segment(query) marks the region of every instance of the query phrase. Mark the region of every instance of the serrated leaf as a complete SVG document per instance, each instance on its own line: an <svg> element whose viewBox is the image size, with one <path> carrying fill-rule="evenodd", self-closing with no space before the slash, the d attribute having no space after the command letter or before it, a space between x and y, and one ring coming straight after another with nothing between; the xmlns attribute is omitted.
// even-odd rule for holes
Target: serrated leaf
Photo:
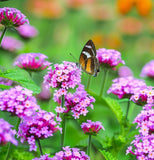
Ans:
<svg viewBox="0 0 154 160"><path fill-rule="evenodd" d="M41 90L39 86L37 86L33 80L31 80L29 75L25 70L18 68L12 68L14 69L10 69L4 72L5 73L0 72L0 77L6 78L19 83L19 84L25 88L26 88L33 91L34 94L36 94L40 93Z"/></svg>
<svg viewBox="0 0 154 160"><path fill-rule="evenodd" d="M108 97L104 98L104 99L110 109L112 110L116 117L120 124L121 122L122 124L123 116L124 118L123 113L123 112L120 105L117 100L112 99Z"/></svg>
<svg viewBox="0 0 154 160"><path fill-rule="evenodd" d="M112 154L104 150L99 150L102 154L104 156L105 160L118 160L116 158L112 156Z"/></svg>

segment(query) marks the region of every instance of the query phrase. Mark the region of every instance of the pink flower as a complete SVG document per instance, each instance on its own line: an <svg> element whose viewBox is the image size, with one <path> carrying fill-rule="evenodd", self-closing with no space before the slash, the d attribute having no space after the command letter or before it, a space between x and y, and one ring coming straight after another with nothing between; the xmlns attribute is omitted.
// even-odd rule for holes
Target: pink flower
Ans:
<svg viewBox="0 0 154 160"><path fill-rule="evenodd" d="M32 38L38 35L38 31L35 27L28 24L23 24L25 25L21 25L21 26L17 28L18 33L24 38Z"/></svg>
<svg viewBox="0 0 154 160"><path fill-rule="evenodd" d="M26 16L19 11L19 10L15 8L3 7L5 8L0 8L0 23L5 26L8 27L18 27L26 23L29 23L28 19L26 19Z"/></svg>
<svg viewBox="0 0 154 160"><path fill-rule="evenodd" d="M35 158L31 160L52 160L49 156L49 154L44 154L46 155L41 155L41 157L39 158Z"/></svg>
<svg viewBox="0 0 154 160"><path fill-rule="evenodd" d="M131 77L132 76L133 78L133 73L131 69L129 67L125 66L120 66L122 67L119 67L118 71L119 77Z"/></svg>
<svg viewBox="0 0 154 160"><path fill-rule="evenodd" d="M6 78L4 78L0 77L0 84L10 86L12 85L13 81Z"/></svg>
<svg viewBox="0 0 154 160"><path fill-rule="evenodd" d="M28 54L23 54L19 55L14 63L14 65L19 67L20 68L21 68L32 71L39 71L43 70L48 67L51 63L45 60L47 58L49 58L45 55L40 53L26 53Z"/></svg>
<svg viewBox="0 0 154 160"><path fill-rule="evenodd" d="M25 116L19 126L18 137L22 138L19 140L23 143L25 141L27 141L30 146L30 151L35 150L36 152L37 147L35 143L36 139L44 139L53 136L54 133L59 130L61 131L61 129L58 125L58 123L53 119L55 119L55 115L51 112L48 112L43 110L39 110L39 112L34 112L33 115L29 116Z"/></svg>
<svg viewBox="0 0 154 160"><path fill-rule="evenodd" d="M49 87L51 86L53 88L58 88L65 89L60 91L68 90L70 88L75 88L75 86L79 84L81 81L81 76L80 78L81 73L80 69L77 67L75 63L69 62L64 61L63 64L56 64L54 65L54 69L53 71L51 67L48 68L48 70L49 70L47 74L47 75L44 76L44 84L45 82L48 86Z"/></svg>
<svg viewBox="0 0 154 160"><path fill-rule="evenodd" d="M1 91L0 94L0 110L5 111L11 112L12 115L15 115L19 117L28 116L29 116L35 111L41 108L37 105L36 100L36 98L32 96L32 94L33 92L27 89L20 86L17 86L8 90Z"/></svg>
<svg viewBox="0 0 154 160"><path fill-rule="evenodd" d="M114 70L114 66L115 67L120 63L125 64L125 63L121 58L121 53L115 50L111 49L100 48L102 49L98 49L97 52L97 58L99 61L100 65L102 65L104 67L109 68L113 68Z"/></svg>
<svg viewBox="0 0 154 160"><path fill-rule="evenodd" d="M87 122L83 122L81 125L81 127L85 134L91 135L95 135L99 133L98 132L102 129L105 130L103 126L102 127L101 122L98 121L94 122L90 121L92 120L87 120Z"/></svg>
<svg viewBox="0 0 154 160"><path fill-rule="evenodd" d="M91 107L93 110L93 106L92 103L95 102L95 99L91 96L84 90L84 86L80 84L78 88L77 88L75 93L69 93L65 94L65 102L64 106L66 106L66 108L65 109L61 107L57 107L56 110L57 113L68 113L70 110L73 114L71 115L76 119L78 119L81 115L86 116L89 111L88 112L88 108ZM55 91L54 98L55 102L59 102L57 103L61 104L61 98L62 92L61 94L61 90L60 88L56 93ZM60 90L60 94L58 91Z"/></svg>
<svg viewBox="0 0 154 160"><path fill-rule="evenodd" d="M107 92L108 93L112 93L118 96L118 98L122 99L123 98L130 98L139 87L139 89L145 87L146 87L146 85L144 81L142 80L136 79L130 76L131 77L124 77L118 78L113 80L113 84L112 85Z"/></svg>
<svg viewBox="0 0 154 160"><path fill-rule="evenodd" d="M7 144L7 142L10 142L15 145L18 145L18 142L17 141L14 137L16 133L16 131L11 129L13 126L11 125L6 121L2 119L0 119L0 146L3 145Z"/></svg>
<svg viewBox="0 0 154 160"><path fill-rule="evenodd" d="M71 148L68 146L64 147L63 146L63 150L57 153L56 154L55 156L50 159L53 160L90 160L90 157L87 155L86 155L84 151L81 151L77 148Z"/></svg>
<svg viewBox="0 0 154 160"><path fill-rule="evenodd" d="M140 76L143 77L147 77L154 78L154 60L152 60L146 64L142 69L141 74Z"/></svg>
<svg viewBox="0 0 154 160"><path fill-rule="evenodd" d="M9 50L7 51L13 52L21 49L21 47L22 49L24 45L21 41L16 39L16 38L9 36L4 36L3 40L1 45L4 50ZM0 34L1 36L1 32Z"/></svg>

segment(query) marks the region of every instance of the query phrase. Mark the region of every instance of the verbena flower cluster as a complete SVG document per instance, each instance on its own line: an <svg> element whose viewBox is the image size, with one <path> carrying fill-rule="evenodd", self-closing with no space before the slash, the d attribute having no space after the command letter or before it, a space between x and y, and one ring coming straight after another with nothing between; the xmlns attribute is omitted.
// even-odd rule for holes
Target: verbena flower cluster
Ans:
<svg viewBox="0 0 154 160"><path fill-rule="evenodd" d="M24 38L32 38L38 35L38 31L34 26L27 24L26 24L19 26L17 29L18 33Z"/></svg>
<svg viewBox="0 0 154 160"><path fill-rule="evenodd" d="M63 64L55 64L54 67L54 71L51 66L50 68L49 66L48 70L49 70L47 74L47 75L44 76L44 82L47 83L48 86L54 88L60 88L66 90L70 88L75 88L75 86L79 84L81 81L81 73L80 69L76 66L76 64L71 62L63 61Z"/></svg>
<svg viewBox="0 0 154 160"><path fill-rule="evenodd" d="M118 51L112 49L108 49L102 48L100 49L98 49L97 52L97 58L99 61L100 65L102 65L104 67L109 68L113 68L119 64L120 63L124 64L125 63L121 58L121 53Z"/></svg>
<svg viewBox="0 0 154 160"><path fill-rule="evenodd" d="M14 65L27 70L32 71L39 71L43 70L48 67L51 63L45 60L47 58L49 58L45 55L40 53L29 53L25 54L22 54L18 56L14 63Z"/></svg>
<svg viewBox="0 0 154 160"><path fill-rule="evenodd" d="M18 143L16 139L14 137L16 133L16 131L11 129L13 126L8 123L8 122L3 119L0 119L0 146L3 145L7 144L7 142L10 142L15 145L18 145Z"/></svg>
<svg viewBox="0 0 154 160"><path fill-rule="evenodd" d="M95 100L92 96L88 95L86 91L84 90L84 86L80 84L78 88L77 88L75 93L69 93L65 94L65 104L66 108L62 108L61 106L56 107L56 111L58 114L61 113L68 113L70 110L73 114L72 116L76 119L77 119L81 116L80 115L86 116L89 111L88 112L88 107L91 107L93 110L93 106L92 103L96 101ZM61 102L61 101L60 97L61 93L58 93L58 91L54 93L54 100L60 104Z"/></svg>
<svg viewBox="0 0 154 160"><path fill-rule="evenodd" d="M149 107L149 110L142 110L140 114L136 117L134 123L137 123L137 128L139 128L139 132L140 134L135 136L135 140L132 141L132 143L134 146L135 147L129 146L126 152L126 154L130 153L137 156L135 157L139 160L143 160L141 159L148 160L153 160L154 158L154 110L152 108L153 106L151 105L151 110Z"/></svg>
<svg viewBox="0 0 154 160"><path fill-rule="evenodd" d="M6 78L4 78L0 77L0 84L10 86L12 85L13 81Z"/></svg>
<svg viewBox="0 0 154 160"><path fill-rule="evenodd" d="M144 81L142 80L136 79L132 77L119 77L121 78L117 78L113 80L113 84L112 85L107 92L108 94L111 93L112 93L118 96L118 98L122 99L123 98L129 98L133 95L135 90L139 88L146 87L146 85Z"/></svg>
<svg viewBox="0 0 154 160"><path fill-rule="evenodd" d="M29 22L25 15L21 13L18 9L14 8L4 7L5 8L0 8L0 23L7 27L18 27L26 23L30 23Z"/></svg>
<svg viewBox="0 0 154 160"><path fill-rule="evenodd" d="M134 95L131 96L130 100L131 100L135 103L142 106L146 104L153 104L154 102L154 87L146 86L148 87L138 88L134 90Z"/></svg>
<svg viewBox="0 0 154 160"><path fill-rule="evenodd" d="M5 36L4 35L3 40L1 44L1 47L5 50L7 50L11 52L14 52L23 48L24 46L24 45L21 41L16 39L16 38L9 36ZM1 32L0 34L1 36Z"/></svg>
<svg viewBox="0 0 154 160"><path fill-rule="evenodd" d="M43 110L39 110L39 112L34 112L33 115L29 116L25 116L19 126L18 137L22 138L19 140L23 143L25 141L27 141L30 146L30 151L34 150L35 152L37 148L37 147L35 143L37 142L34 142L38 139L44 139L53 136L53 132L54 133L59 130L61 131L61 129L58 124L54 119L55 119L55 115L51 112L48 112Z"/></svg>
<svg viewBox="0 0 154 160"><path fill-rule="evenodd" d="M53 160L90 160L90 157L87 155L86 155L84 151L81 151L77 148L71 148L68 146L64 147L63 146L63 150L57 153L56 154L55 156L50 159Z"/></svg>
<svg viewBox="0 0 154 160"><path fill-rule="evenodd" d="M143 77L147 77L154 78L154 60L152 60L146 64L142 69L141 74L140 76Z"/></svg>
<svg viewBox="0 0 154 160"><path fill-rule="evenodd" d="M35 158L31 160L53 160L49 157L48 156L50 155L46 154L45 155L41 155L41 157L39 158Z"/></svg>
<svg viewBox="0 0 154 160"><path fill-rule="evenodd" d="M105 130L102 124L100 124L102 123L98 121L94 122L90 121L92 120L87 120L87 122L83 122L81 125L81 127L85 134L92 135L97 135L98 133L101 129Z"/></svg>
<svg viewBox="0 0 154 160"><path fill-rule="evenodd" d="M17 86L8 90L1 91L0 94L0 110L9 112L13 115L15 115L19 117L27 116L31 116L33 112L41 108L37 105L36 100L36 98L32 96L32 94L33 92L27 89L20 86Z"/></svg>

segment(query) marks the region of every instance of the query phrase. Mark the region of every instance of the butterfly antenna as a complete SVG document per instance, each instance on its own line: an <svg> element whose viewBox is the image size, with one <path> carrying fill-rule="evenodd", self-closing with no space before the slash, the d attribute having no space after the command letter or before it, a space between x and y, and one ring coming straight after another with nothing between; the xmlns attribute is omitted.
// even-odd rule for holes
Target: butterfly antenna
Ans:
<svg viewBox="0 0 154 160"><path fill-rule="evenodd" d="M73 58L73 60L74 58L77 63L77 60L73 55L71 52L70 54Z"/></svg>

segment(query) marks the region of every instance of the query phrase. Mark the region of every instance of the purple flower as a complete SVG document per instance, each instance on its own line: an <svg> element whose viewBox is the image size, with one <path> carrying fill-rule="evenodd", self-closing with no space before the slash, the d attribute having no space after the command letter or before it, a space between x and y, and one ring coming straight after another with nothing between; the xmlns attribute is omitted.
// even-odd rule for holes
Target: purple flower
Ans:
<svg viewBox="0 0 154 160"><path fill-rule="evenodd" d="M146 85L143 80L136 79L132 77L123 77L115 79L114 78L113 83L112 85L107 92L108 93L112 93L118 96L119 99L125 98L129 98L134 94L135 90L139 88L146 87Z"/></svg>
<svg viewBox="0 0 154 160"><path fill-rule="evenodd" d="M100 65L102 65L104 67L109 68L113 68L114 70L114 66L115 67L120 63L125 64L125 63L121 58L121 53L115 50L111 49L100 48L102 49L98 49L97 52L97 58L99 61Z"/></svg>
<svg viewBox="0 0 154 160"><path fill-rule="evenodd" d="M140 76L143 77L147 77L154 78L154 60L152 60L146 64L142 69L141 74Z"/></svg>
<svg viewBox="0 0 154 160"><path fill-rule="evenodd" d="M27 70L34 71L39 71L43 70L48 67L51 63L45 60L47 58L49 58L45 55L40 53L26 53L28 54L23 54L19 55L14 63L14 65Z"/></svg>
<svg viewBox="0 0 154 160"><path fill-rule="evenodd" d="M8 90L1 91L0 94L0 110L5 111L11 112L12 115L15 115L19 117L27 116L31 116L32 113L37 110L41 108L36 104L36 98L32 96L32 91L29 90L20 86L16 86L15 88L12 88Z"/></svg>
<svg viewBox="0 0 154 160"><path fill-rule="evenodd" d="M154 87L148 86L147 86L140 88L136 88L134 91L134 95L131 96L130 100L131 100L135 103L142 106L146 104L154 104Z"/></svg>
<svg viewBox="0 0 154 160"><path fill-rule="evenodd" d="M4 78L0 77L0 84L10 86L12 85L13 81L6 78Z"/></svg>
<svg viewBox="0 0 154 160"><path fill-rule="evenodd" d="M88 112L88 107L91 107L93 110L93 106L92 103L96 101L95 100L92 96L88 95L86 91L84 90L84 86L80 84L78 88L77 88L75 93L69 93L65 94L65 102L64 106L66 106L66 109L61 107L61 106L56 108L56 112L59 114L60 113L68 113L70 110L73 114L72 116L76 119L78 119L80 115L86 116L89 111ZM60 104L61 104L61 100L60 98L62 94L61 91L63 89L59 89L54 95L54 100Z"/></svg>
<svg viewBox="0 0 154 160"><path fill-rule="evenodd" d="M57 153L56 154L55 156L50 159L53 160L90 160L90 157L87 155L86 155L84 151L81 151L77 148L71 148L68 146L64 147L63 146L63 150Z"/></svg>
<svg viewBox="0 0 154 160"><path fill-rule="evenodd" d="M5 26L8 27L18 27L26 23L29 23L28 19L26 19L26 16L19 11L19 10L15 8L3 7L5 8L0 8L0 23Z"/></svg>
<svg viewBox="0 0 154 160"><path fill-rule="evenodd" d="M49 100L51 97L51 93L50 88L46 87L46 84L44 83L42 83L41 87L41 91L37 96L38 99L43 100Z"/></svg>
<svg viewBox="0 0 154 160"><path fill-rule="evenodd" d="M35 27L28 24L23 24L25 25L21 25L21 26L17 28L18 33L24 38L32 38L38 35L38 31Z"/></svg>
<svg viewBox="0 0 154 160"><path fill-rule="evenodd" d="M47 83L48 86L54 88L61 88L66 90L70 88L75 88L75 86L79 84L81 81L81 70L77 67L75 63L69 62L64 61L63 64L55 64L54 66L54 70L50 67L47 69L49 70L47 74L44 78L44 82Z"/></svg>
<svg viewBox="0 0 154 160"><path fill-rule="evenodd" d="M44 154L46 155L41 155L41 157L39 158L35 158L31 160L52 160L49 156L48 158L49 154Z"/></svg>
<svg viewBox="0 0 154 160"><path fill-rule="evenodd" d="M126 154L130 153L137 156L135 157L139 160L143 160L141 159L148 160L153 160L154 158L154 110L152 109L153 105L151 105L151 109L147 110L142 110L140 114L135 118L134 123L137 123L137 128L139 128L139 132L140 134L135 136L135 140L134 140L130 143L134 145L134 147L130 146L128 148L126 152Z"/></svg>
<svg viewBox="0 0 154 160"><path fill-rule="evenodd" d="M133 74L132 71L129 67L125 66L120 66L122 67L119 67L118 71L119 77L128 77L132 76L133 78Z"/></svg>
<svg viewBox="0 0 154 160"><path fill-rule="evenodd" d="M81 127L85 134L92 135L97 135L98 133L101 129L105 130L103 126L102 127L101 122L97 121L95 122L90 121L92 120L87 120L87 122L83 122L81 125Z"/></svg>
<svg viewBox="0 0 154 160"><path fill-rule="evenodd" d="M16 133L16 131L11 129L13 126L11 125L6 121L2 119L0 119L0 146L3 145L7 144L7 142L10 142L15 145L18 145L18 142L17 141L14 137Z"/></svg>
<svg viewBox="0 0 154 160"><path fill-rule="evenodd" d="M35 152L37 148L37 147L35 143L36 140L39 139L44 139L53 136L54 133L59 130L61 131L61 129L58 125L58 123L54 120L55 118L55 116L52 112L48 112L43 110L39 110L39 112L34 112L33 115L29 116L25 116L19 126L18 137L22 138L19 140L23 143L25 141L27 141L30 146L30 151L34 150Z"/></svg>
<svg viewBox="0 0 154 160"><path fill-rule="evenodd" d="M23 49L24 44L19 40L16 39L16 38L9 36L5 36L4 35L3 40L1 45L4 50L9 50L7 51L13 52L21 49L22 47ZM1 32L0 35L1 37Z"/></svg>

